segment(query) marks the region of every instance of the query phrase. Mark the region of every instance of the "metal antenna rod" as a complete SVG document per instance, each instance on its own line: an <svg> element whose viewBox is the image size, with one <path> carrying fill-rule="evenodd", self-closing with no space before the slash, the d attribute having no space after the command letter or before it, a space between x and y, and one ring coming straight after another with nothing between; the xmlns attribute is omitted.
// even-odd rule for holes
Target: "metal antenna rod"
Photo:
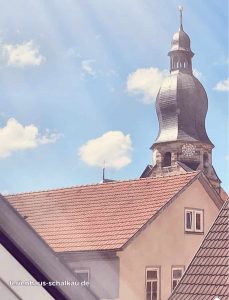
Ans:
<svg viewBox="0 0 229 300"><path fill-rule="evenodd" d="M105 179L105 159L104 161L103 174L103 175L102 179L104 183Z"/></svg>

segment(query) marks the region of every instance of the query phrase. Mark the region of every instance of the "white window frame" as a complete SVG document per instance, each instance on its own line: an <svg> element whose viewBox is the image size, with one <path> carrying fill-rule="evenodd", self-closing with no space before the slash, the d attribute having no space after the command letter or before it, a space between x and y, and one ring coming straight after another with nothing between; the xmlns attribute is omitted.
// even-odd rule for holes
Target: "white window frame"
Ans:
<svg viewBox="0 0 229 300"><path fill-rule="evenodd" d="M181 279L183 275L185 270L185 266L172 266L171 271L171 291L175 290L173 288L173 281L176 280L177 282L176 286L177 286ZM182 275L180 279L177 279L172 276L174 275L173 272L175 270L180 270L182 271Z"/></svg>
<svg viewBox="0 0 229 300"><path fill-rule="evenodd" d="M193 210L189 209L185 209L185 231L188 232L192 232L194 231L193 224L194 226L193 215ZM190 213L192 217L191 224L191 228L188 228L187 225L187 214Z"/></svg>
<svg viewBox="0 0 229 300"><path fill-rule="evenodd" d="M90 283L90 270L88 269L75 269L74 271L75 275L80 274L87 273L87 278L89 279L86 281Z"/></svg>
<svg viewBox="0 0 229 300"><path fill-rule="evenodd" d="M185 208L184 218L185 228L185 232L202 233L204 232L204 211L201 209L193 209ZM191 213L192 217L191 228L187 228L187 214L190 213ZM196 217L199 213L200 217L200 229L197 228L196 223Z"/></svg>
<svg viewBox="0 0 229 300"><path fill-rule="evenodd" d="M149 282L153 283L151 282L157 282L157 300L160 300L160 283L161 285L160 280L160 267L156 267L152 266L153 267L146 267L145 274L145 299L147 299L147 283ZM156 271L157 273L157 279L147 279L147 271ZM152 293L151 295L151 300L152 298Z"/></svg>
<svg viewBox="0 0 229 300"><path fill-rule="evenodd" d="M195 232L200 232L201 234L204 230L203 228L204 222L204 217L203 210L195 210ZM199 214L200 214L200 229L197 229L196 224L196 215Z"/></svg>

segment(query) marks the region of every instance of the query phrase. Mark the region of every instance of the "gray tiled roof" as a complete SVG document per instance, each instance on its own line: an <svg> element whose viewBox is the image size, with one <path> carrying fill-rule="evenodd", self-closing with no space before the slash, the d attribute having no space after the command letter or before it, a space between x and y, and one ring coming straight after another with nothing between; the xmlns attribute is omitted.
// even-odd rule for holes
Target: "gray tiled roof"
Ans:
<svg viewBox="0 0 229 300"><path fill-rule="evenodd" d="M229 221L229 200L224 205L217 218L204 240L180 282L168 300L209 300L214 300L216 296L221 300L229 300L229 227L228 229Z"/></svg>

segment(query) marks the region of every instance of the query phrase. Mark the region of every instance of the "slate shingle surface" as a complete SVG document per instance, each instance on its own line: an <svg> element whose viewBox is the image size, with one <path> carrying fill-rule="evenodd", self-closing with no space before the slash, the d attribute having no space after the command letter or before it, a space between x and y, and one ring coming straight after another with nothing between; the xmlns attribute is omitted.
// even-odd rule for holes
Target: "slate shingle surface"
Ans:
<svg viewBox="0 0 229 300"><path fill-rule="evenodd" d="M209 300L214 300L215 297L219 297L220 300L229 300L229 200L224 205L217 218L203 242L180 282L168 300Z"/></svg>
<svg viewBox="0 0 229 300"><path fill-rule="evenodd" d="M56 252L69 251L96 250L119 249L153 216L178 192L194 178L198 174L194 172L180 175L176 175L163 177L141 179L75 187L5 196L9 201L19 212L23 216L27 216L26 220Z"/></svg>

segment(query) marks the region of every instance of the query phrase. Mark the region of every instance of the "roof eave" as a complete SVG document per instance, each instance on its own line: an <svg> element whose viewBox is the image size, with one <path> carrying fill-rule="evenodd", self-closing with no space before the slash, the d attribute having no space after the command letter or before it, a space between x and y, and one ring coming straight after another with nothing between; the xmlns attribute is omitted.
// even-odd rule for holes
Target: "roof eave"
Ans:
<svg viewBox="0 0 229 300"><path fill-rule="evenodd" d="M224 203L224 202L211 183L203 172L201 170L200 174L199 179L205 189L205 190L213 200L216 206L220 209Z"/></svg>

